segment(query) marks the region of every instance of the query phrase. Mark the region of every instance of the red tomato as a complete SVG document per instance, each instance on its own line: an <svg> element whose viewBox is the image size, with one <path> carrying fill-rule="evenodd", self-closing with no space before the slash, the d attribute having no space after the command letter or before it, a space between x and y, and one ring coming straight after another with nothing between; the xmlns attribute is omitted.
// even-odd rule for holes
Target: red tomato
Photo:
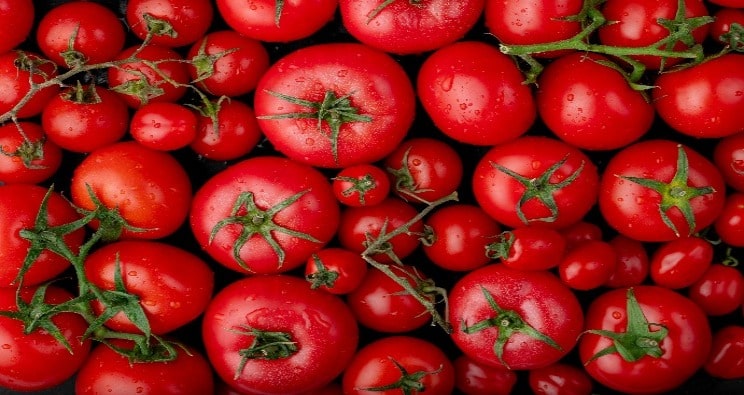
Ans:
<svg viewBox="0 0 744 395"><path fill-rule="evenodd" d="M30 0L0 0L0 54L9 51L17 47L26 39L33 29L35 13L34 1Z"/></svg>
<svg viewBox="0 0 744 395"><path fill-rule="evenodd" d="M210 395L214 393L214 382L213 375L207 360L200 352L191 347L179 344L174 346L174 350L177 354L174 360L166 362L156 362L132 363L124 356L105 345L101 344L94 348L86 362L80 370L75 380L75 393L82 395L107 394L105 393L160 395L193 394ZM115 344L122 347L120 343Z"/></svg>
<svg viewBox="0 0 744 395"><path fill-rule="evenodd" d="M565 227L580 221L596 202L599 176L596 167L586 154L576 148L558 140L545 137L526 136L507 143L492 147L479 161L472 177L473 192L477 201L484 210L500 223L513 228L529 224L539 224L553 228Z"/></svg>
<svg viewBox="0 0 744 395"><path fill-rule="evenodd" d="M126 35L124 27L114 11L101 4L76 0L56 6L42 16L36 31L36 42L44 55L61 67L70 68L84 64L97 64L113 60L124 47Z"/></svg>
<svg viewBox="0 0 744 395"><path fill-rule="evenodd" d="M458 390L467 395L508 395L513 393L512 391L517 382L517 373L503 367L494 367L482 364L475 361L465 355L460 355L455 359L453 363L455 371L455 385Z"/></svg>
<svg viewBox="0 0 744 395"><path fill-rule="evenodd" d="M604 241L594 240L584 242L579 244L567 252L558 265L558 273L562 281L571 288L584 291L598 288L606 283L615 270L617 259L615 251L611 245Z"/></svg>
<svg viewBox="0 0 744 395"><path fill-rule="evenodd" d="M622 235L615 235L609 242L613 249L617 258L615 269L608 280L604 285L613 288L617 288L634 286L642 284L647 278L649 271L649 256L643 243Z"/></svg>
<svg viewBox="0 0 744 395"><path fill-rule="evenodd" d="M62 161L62 151L59 146L47 139L44 130L36 123L22 121L16 124L10 123L0 126L0 183L8 184L15 183L23 183L36 184L51 178L60 168Z"/></svg>
<svg viewBox="0 0 744 395"><path fill-rule="evenodd" d="M188 214L191 200L191 183L185 170L176 159L167 153L146 148L133 141L126 141L109 145L92 152L75 168L71 184L71 197L75 205L86 210L94 210L96 206L94 196L106 208L116 210L129 226L140 229L123 228L122 237L140 239L153 239L160 238L173 234L184 222ZM97 229L99 225L98 221L94 221L90 224Z"/></svg>
<svg viewBox="0 0 744 395"><path fill-rule="evenodd" d="M73 376L87 360L91 346L91 340L80 341L89 325L81 316L74 313L64 312L56 314L46 321L58 329L60 335L69 346L69 350L46 330L38 327L30 333L26 333L23 322L0 314L0 364L4 367L0 371L0 387L13 391L26 392L48 390L61 384ZM65 290L53 285L47 287L42 300L53 307L69 300L73 297ZM0 311L17 312L16 295L16 288L0 288ZM38 288L21 288L19 295L24 302L29 303ZM28 317L30 321L38 317Z"/></svg>
<svg viewBox="0 0 744 395"><path fill-rule="evenodd" d="M277 156L263 156L249 158L230 166L208 179L195 194L191 210L190 223L193 234L201 247L215 260L226 267L242 273L274 273L287 271L298 267L333 238L339 223L339 207L326 177L314 168Z"/></svg>
<svg viewBox="0 0 744 395"><path fill-rule="evenodd" d="M372 395L420 394L451 395L454 388L454 367L445 353L435 344L419 338L408 336L389 336L374 341L359 349L343 373L342 386L345 394Z"/></svg>
<svg viewBox="0 0 744 395"><path fill-rule="evenodd" d="M744 277L738 268L717 263L709 266L696 282L691 285L688 290L688 294L689 298L702 308L704 312L710 316L719 316L731 313L735 311L741 306L744 299Z"/></svg>
<svg viewBox="0 0 744 395"><path fill-rule="evenodd" d="M341 299L326 292L314 290L302 279L286 275L249 276L236 281L221 290L213 299L204 315L202 330L203 341L211 364L223 381L246 394L294 394L322 388L341 373L353 357L358 344L358 328L354 317Z"/></svg>
<svg viewBox="0 0 744 395"><path fill-rule="evenodd" d="M567 251L567 241L557 230L538 225L527 225L518 227L500 234L497 239L488 246L488 253L491 258L498 259L506 266L520 270L546 270L558 266Z"/></svg>
<svg viewBox="0 0 744 395"><path fill-rule="evenodd" d="M616 153L607 164L602 177L599 195L599 206L602 216L610 226L626 236L643 242L657 242L666 241L693 234L712 224L723 208L725 197L725 187L721 174L707 158L690 148L673 141L656 139L635 143Z"/></svg>
<svg viewBox="0 0 744 395"><path fill-rule="evenodd" d="M201 156L214 160L230 160L239 158L245 155L255 148L262 136L253 111L246 103L237 99L223 100L218 99L210 102L200 108L197 120L197 135L190 145L191 149Z"/></svg>
<svg viewBox="0 0 744 395"><path fill-rule="evenodd" d="M651 256L650 267L650 277L656 285L674 289L680 289L690 286L700 278L712 264L714 253L713 245L708 241L700 237L685 237L665 242L658 247Z"/></svg>
<svg viewBox="0 0 744 395"><path fill-rule="evenodd" d="M296 50L273 64L259 82L255 96L255 109L261 129L276 149L291 158L317 167L340 168L356 164L375 162L390 154L403 139L412 123L415 112L415 99L413 87L403 68L388 55L360 44L350 43L330 43L313 45Z"/></svg>
<svg viewBox="0 0 744 395"><path fill-rule="evenodd" d="M528 375L529 385L535 395L591 395L593 385L590 378L582 368L564 363L557 363L546 367L531 370Z"/></svg>
<svg viewBox="0 0 744 395"><path fill-rule="evenodd" d="M46 210L46 220L48 227L55 227L70 223L79 219L78 213L63 196L58 193L33 184L11 184L0 186L0 263L0 288L19 285L13 282L17 277L31 246L30 242L19 233L25 229L33 230L44 196L49 193ZM23 277L23 285L28 286L43 283L54 278L70 266L70 262L61 256L45 248L36 259ZM77 253L79 248L83 241L85 234L84 229L79 229L63 236L62 240L73 253Z"/></svg>
<svg viewBox="0 0 744 395"><path fill-rule="evenodd" d="M160 335L170 332L196 319L205 309L211 298L214 285L214 275L208 264L196 256L180 248L160 242L132 240L116 242L102 246L87 257L85 261L85 274L88 280L102 290L116 290L117 271L121 277L126 292L136 296L149 322L149 326L153 334ZM121 312L106 322L106 326L117 331L133 333L142 333L141 329ZM93 305L96 314L101 315L106 306L94 300Z"/></svg>
<svg viewBox="0 0 744 395"><path fill-rule="evenodd" d="M351 36L363 43L386 52L398 54L418 54L440 48L462 38L477 22L483 10L485 0L434 0L423 2L397 1L381 2L377 0L340 0L339 6L342 24Z"/></svg>
<svg viewBox="0 0 744 395"><path fill-rule="evenodd" d="M339 202L345 205L354 207L371 206L378 204L385 200L389 195L391 186L387 173L378 166L371 164L360 164L346 167L340 170L332 180L332 185L334 193Z"/></svg>
<svg viewBox="0 0 744 395"><path fill-rule="evenodd" d="M311 284L312 289L318 288L333 294L348 294L357 288L363 281L367 272L367 263L358 253L342 248L333 247L322 249L314 253L307 259L304 272L306 280Z"/></svg>
<svg viewBox="0 0 744 395"><path fill-rule="evenodd" d="M727 325L714 333L711 351L709 356L704 366L705 371L713 377L725 379L737 379L744 378L744 326L736 325Z"/></svg>
<svg viewBox="0 0 744 395"><path fill-rule="evenodd" d="M714 147L713 156L714 163L726 181L727 185L740 192L744 192L744 133L736 133L717 140Z"/></svg>
<svg viewBox="0 0 744 395"><path fill-rule="evenodd" d="M57 72L53 63L32 52L19 50L0 53L0 116L7 114L27 96L31 90L31 83L42 84L51 80L57 76ZM32 95L16 112L17 118L27 118L39 115L50 99L56 95L59 90L59 84L50 84Z"/></svg>
<svg viewBox="0 0 744 395"><path fill-rule="evenodd" d="M170 151L182 148L190 144L196 138L197 130L197 116L192 110L180 104L165 102L153 102L141 106L133 113L129 127L129 132L133 139L144 146L155 150Z"/></svg>
<svg viewBox="0 0 744 395"><path fill-rule="evenodd" d="M593 300L586 313L586 330L579 342L579 352L581 360L590 376L606 387L626 393L661 393L677 388L703 366L711 346L711 330L706 316L695 303L677 292L659 286L638 286L634 288L609 290Z"/></svg>
<svg viewBox="0 0 744 395"><path fill-rule="evenodd" d="M472 41L465 41L451 44L437 50L424 60L419 70L417 78L417 92L424 109L437 127L446 135L457 141L468 144L487 146L503 143L516 138L526 132L534 122L536 117L536 109L532 93L529 87L523 83L524 77L513 59L503 54L495 47L485 43Z"/></svg>
<svg viewBox="0 0 744 395"><path fill-rule="evenodd" d="M288 2L271 0L257 0L247 6L245 0L217 0L216 5L221 16L229 26L241 34L254 39L267 42L286 42L298 40L312 35L333 19L338 4L338 0L300 0Z"/></svg>
<svg viewBox="0 0 744 395"><path fill-rule="evenodd" d="M733 193L728 195L723 209L721 213L714 222L714 228L717 234L725 244L735 247L744 247L744 213L744 193Z"/></svg>
<svg viewBox="0 0 744 395"><path fill-rule="evenodd" d="M501 264L491 264L470 272L458 280L451 289L449 296L449 320L454 328L452 338L460 350L474 361L493 367L505 366L517 370L533 369L550 365L565 356L574 346L583 327L583 313L576 295L553 274L546 271L529 271L515 270Z"/></svg>
<svg viewBox="0 0 744 395"><path fill-rule="evenodd" d="M559 230L560 231L567 243L567 250L571 249L577 245L585 241L596 240L603 240L603 229L598 225L592 222L582 220Z"/></svg>
<svg viewBox="0 0 744 395"><path fill-rule="evenodd" d="M600 62L610 62L606 57L590 53L572 53L563 56L548 64L539 77L536 99L539 116L556 136L562 140L577 147L588 150L613 150L627 145L637 140L650 129L655 115L654 107L641 92L632 88L621 71Z"/></svg>
<svg viewBox="0 0 744 395"><path fill-rule="evenodd" d="M721 8L713 13L714 21L710 24L709 36L713 39L723 44L730 44L730 39L724 35L731 33L731 25L735 23L739 24L740 26L744 26L744 10L737 8ZM742 7L744 7L744 3L742 3Z"/></svg>
<svg viewBox="0 0 744 395"><path fill-rule="evenodd" d="M173 0L129 0L126 9L126 21L131 30L139 39L144 40L151 33L150 42L154 44L170 47L178 47L191 44L202 38L211 25L214 13L212 2L208 0L191 0L187 1Z"/></svg>

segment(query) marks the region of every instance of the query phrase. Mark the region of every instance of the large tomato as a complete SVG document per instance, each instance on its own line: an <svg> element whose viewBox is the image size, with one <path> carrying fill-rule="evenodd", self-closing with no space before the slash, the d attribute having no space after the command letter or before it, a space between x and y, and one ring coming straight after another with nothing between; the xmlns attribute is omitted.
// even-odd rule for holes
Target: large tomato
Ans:
<svg viewBox="0 0 744 395"><path fill-rule="evenodd" d="M403 68L389 55L357 43L331 43L305 47L289 54L272 65L259 82L255 95L255 110L261 128L269 141L282 153L295 160L318 167L341 168L356 164L376 162L393 151L405 136L413 121L415 110L415 97L411 82Z"/></svg>

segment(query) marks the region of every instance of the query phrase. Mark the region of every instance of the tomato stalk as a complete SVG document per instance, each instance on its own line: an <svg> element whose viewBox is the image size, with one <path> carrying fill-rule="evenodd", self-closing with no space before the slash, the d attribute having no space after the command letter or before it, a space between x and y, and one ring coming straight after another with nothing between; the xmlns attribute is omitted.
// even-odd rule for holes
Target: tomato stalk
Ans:
<svg viewBox="0 0 744 395"><path fill-rule="evenodd" d="M408 166L408 158L412 147L409 147L404 153L401 162L401 167L397 168L387 167L387 171L395 177L395 189L402 194L414 198L417 202L430 203L418 196L419 193L431 191L431 189L422 189L414 183L414 179Z"/></svg>
<svg viewBox="0 0 744 395"><path fill-rule="evenodd" d="M390 390L400 390L405 395L412 395L426 391L426 386L422 383L423 378L429 375L437 375L443 368L442 364L438 369L431 371L423 371L423 370L410 373L397 361L391 357L389 357L390 360L400 372L401 376L399 379L392 383L385 385L373 387L359 388L359 390L378 392L382 392Z"/></svg>
<svg viewBox="0 0 744 395"><path fill-rule="evenodd" d="M24 166L29 169L41 169L47 166L34 164L33 162L38 160L41 161L44 159L44 145L46 138L44 137L38 140L31 140L23 130L21 123L16 123L17 128L23 140L15 151L6 151L4 147L0 145L0 154L10 157L14 157L20 159Z"/></svg>

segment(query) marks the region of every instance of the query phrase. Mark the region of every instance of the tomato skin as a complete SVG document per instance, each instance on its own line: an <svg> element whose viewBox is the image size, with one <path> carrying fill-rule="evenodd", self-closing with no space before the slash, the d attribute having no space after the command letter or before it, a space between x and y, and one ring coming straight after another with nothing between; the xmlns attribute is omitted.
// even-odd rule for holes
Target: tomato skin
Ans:
<svg viewBox="0 0 744 395"><path fill-rule="evenodd" d="M539 116L556 136L562 140L577 147L588 150L611 150L620 148L638 140L650 129L655 115L654 107L647 100L641 92L633 89L619 71L598 62L609 61L606 57L590 53L572 53L559 57L547 65L539 77L536 99Z"/></svg>
<svg viewBox="0 0 744 395"><path fill-rule="evenodd" d="M341 168L356 164L371 163L382 159L393 151L403 139L412 123L415 113L415 99L413 87L403 68L389 55L358 43L329 43L309 46L296 50L273 64L259 81L254 100L254 107L260 126L266 137L280 152L297 161L318 167ZM267 116L279 116L296 113L307 113L313 110L268 93L272 92L318 103L330 92L338 98L348 96L351 107L356 108L357 114L369 117L369 121L344 122L339 128L336 153L329 137L332 133L327 121L323 121L319 131L317 117L302 119L266 119Z"/></svg>
<svg viewBox="0 0 744 395"><path fill-rule="evenodd" d="M714 255L714 249L711 243L701 237L686 237L665 242L652 254L650 264L650 276L655 284L672 289L678 289L688 287L698 280L712 264Z"/></svg>
<svg viewBox="0 0 744 395"><path fill-rule="evenodd" d="M720 329L713 334L712 348L709 356L703 368L705 372L716 378L729 379L737 379L744 378L744 326L732 324L724 327Z"/></svg>
<svg viewBox="0 0 744 395"><path fill-rule="evenodd" d="M339 8L343 26L356 39L369 46L394 54L418 54L440 48L461 38L474 26L483 11L485 0L434 0L423 3L393 2L378 11L381 4L376 0L340 0Z"/></svg>
<svg viewBox="0 0 744 395"><path fill-rule="evenodd" d="M243 160L232 165L210 178L194 195L190 218L191 229L199 244L212 258L229 269L242 273L255 273L264 274L288 271L303 264L310 255L323 247L335 235L339 222L339 206L335 199L329 182L323 174L311 167L280 156L259 156ZM253 193L253 200L258 209L264 212L281 204L297 194L302 193L299 199L280 210L271 218L274 223L282 227L311 236L315 241L297 237L281 231L272 231L273 237L286 255L281 263L278 255L268 242L258 234L253 234L239 250L239 257L246 263L244 268L234 256L233 247L243 228L238 224L229 224L219 229L210 242L210 235L220 221L230 217L234 206L241 194Z"/></svg>
<svg viewBox="0 0 744 395"><path fill-rule="evenodd" d="M36 123L19 120L19 124L8 123L0 126L0 183L8 184L15 183L23 183L36 184L51 178L61 166L62 158L62 150L54 143L48 140L42 127ZM41 144L41 156L34 159L30 162L30 166L25 165L20 155L30 142L33 145ZM25 139L19 130L19 126L25 135Z"/></svg>
<svg viewBox="0 0 744 395"><path fill-rule="evenodd" d="M470 334L465 333L463 328L497 316L484 296L484 291L488 292L501 309L516 311L526 323L555 342L561 349L554 348L547 343L522 333L514 332L504 345L503 360L513 370L526 370L546 366L558 361L573 348L583 327L584 319L581 307L575 294L553 274L547 271L529 271L515 270L499 264L490 264L470 272L458 280L449 292L449 319L454 329L451 337L460 350L475 361L489 366L500 367L504 366L493 351L499 329L492 327Z"/></svg>
<svg viewBox="0 0 744 395"><path fill-rule="evenodd" d="M14 391L26 392L47 390L58 386L73 376L87 360L91 346L91 340L80 341L88 326L87 322L80 316L74 313L64 312L51 317L51 322L59 328L60 332L71 348L69 351L56 339L44 330L38 329L29 334L25 334L22 321L0 315L0 356L0 365L4 367L0 371L0 387ZM44 301L51 305L58 305L71 299L72 295L68 291L53 285L49 285L44 296ZM16 311L16 288L0 288L0 311ZM20 295L25 302L30 302L36 288L21 288Z"/></svg>
<svg viewBox="0 0 744 395"><path fill-rule="evenodd" d="M488 146L503 143L523 135L536 120L536 108L532 92L528 86L522 83L525 78L514 61L494 47L485 43L472 41L461 41L440 48L425 59L419 70L416 86L418 96L426 112L431 118L436 126L446 135L457 141L471 145Z"/></svg>
<svg viewBox="0 0 744 395"><path fill-rule="evenodd" d="M0 53L0 114L4 114L12 110L24 97L31 89L30 80L37 85L57 76L57 72L52 63L35 53L28 51L13 51ZM19 119L29 118L40 114L46 104L60 89L56 83L37 92L15 113ZM24 67L20 67L15 63L25 58L35 63L41 62L35 67L39 70L32 74Z"/></svg>
<svg viewBox="0 0 744 395"><path fill-rule="evenodd" d="M371 206L381 203L389 196L391 187L389 178L386 172L378 166L373 164L360 164L346 167L340 170L332 180L333 193L342 205L354 207Z"/></svg>
<svg viewBox="0 0 744 395"><path fill-rule="evenodd" d="M224 288L213 298L203 318L202 334L208 357L212 365L221 378L231 386L247 394L294 394L321 388L330 382L342 372L354 355L358 342L358 328L354 317L341 299L324 291L310 289L309 285L299 277L280 275L251 276L236 281ZM287 332L298 346L297 352L285 358L273 359L249 359L239 375L235 377L241 358L237 351L251 347L254 336L236 332L249 328L268 331Z"/></svg>
<svg viewBox="0 0 744 395"><path fill-rule="evenodd" d="M34 4L32 0L0 0L0 54L9 51L15 48L25 40L31 32L34 24L35 10Z"/></svg>
<svg viewBox="0 0 744 395"><path fill-rule="evenodd" d="M455 369L455 385L458 390L467 395L510 395L517 382L517 373L512 370L506 369L502 367L493 367L478 363L464 354L459 356L452 362Z"/></svg>
<svg viewBox="0 0 744 395"><path fill-rule="evenodd" d="M211 25L214 13L212 2L208 0L192 0L188 1L168 0L129 0L127 5L125 19L133 34L137 36L140 40L144 40L148 34L148 23L144 16L146 14L154 18L164 20L171 25L176 34L173 38L169 35L153 35L150 40L154 44L170 47L180 47L194 43L205 34Z"/></svg>
<svg viewBox="0 0 744 395"><path fill-rule="evenodd" d="M535 395L588 395L592 393L592 381L584 370L576 366L563 363L557 363L543 368L530 370L528 377L529 385Z"/></svg>
<svg viewBox="0 0 744 395"><path fill-rule="evenodd" d="M141 106L133 113L129 126L129 132L133 139L142 145L155 150L170 151L182 148L188 145L196 138L197 118L196 114L188 108L180 104L167 102L153 102Z"/></svg>
<svg viewBox="0 0 744 395"><path fill-rule="evenodd" d="M744 247L744 228L742 225L744 222L744 193L733 193L727 196L723 210L714 223L714 229L723 242L732 247Z"/></svg>
<svg viewBox="0 0 744 395"><path fill-rule="evenodd" d="M103 246L89 255L85 262L85 275L95 285L104 290L115 290L115 271L119 269L127 292L137 296L148 320L153 334L160 335L170 332L197 318L205 309L211 298L214 285L214 275L210 267L198 257L180 248L160 242L136 240L114 242ZM142 333L122 312L106 322L106 326L118 331L133 333ZM97 315L103 313L103 305L94 301L93 306Z"/></svg>
<svg viewBox="0 0 744 395"><path fill-rule="evenodd" d="M672 240L696 232L712 224L723 208L725 191L725 185L719 171L707 158L690 148L671 140L656 139L634 143L615 154L608 162L601 179L599 197L599 208L603 217L611 227L628 237L645 242L660 242ZM664 223L660 210L662 196L656 191L622 177L636 177L656 180L668 184L678 171L677 164L680 146L684 151L689 164L688 187L712 187L713 192L692 198L689 202L695 221L694 230L690 228L679 210L671 209L665 212L677 230L678 234Z"/></svg>
<svg viewBox="0 0 744 395"><path fill-rule="evenodd" d="M736 133L719 139L715 144L713 154L713 159L714 163L721 173L727 185L739 192L744 192L744 133Z"/></svg>
<svg viewBox="0 0 744 395"><path fill-rule="evenodd" d="M706 359L711 346L711 329L704 313L694 302L677 292L658 286L641 285L633 288L635 296L650 326L651 331L659 330L657 325L665 325L669 332L660 344L663 354L658 358L645 356L635 362L627 362L617 353L611 353L589 361L596 353L613 344L611 339L593 334L583 334L579 342L579 354L588 374L603 385L625 393L662 393L678 387L695 373L702 366ZM626 331L627 318L626 305L626 289L616 289L605 292L593 300L586 313L586 330L598 329L621 333Z"/></svg>
<svg viewBox="0 0 744 395"><path fill-rule="evenodd" d="M495 166L502 166L526 179L538 178L560 161L566 160L548 179L548 186L540 186L546 190L551 187L557 211L553 214L539 199L533 197L520 206L528 223L535 223L556 229L568 226L581 220L596 202L599 177L597 169L590 159L580 150L561 141L547 137L525 136L518 139L491 148L479 161L473 174L472 182L473 192L479 205L498 222L509 227L515 228L526 224L517 214L522 196L527 191L526 187L515 178ZM564 187L555 189L554 185L558 184L572 175L577 175L574 181Z"/></svg>
<svg viewBox="0 0 744 395"><path fill-rule="evenodd" d="M392 384L401 379L402 373L396 362L409 374L420 372L428 373L417 381L424 386L422 390L408 390L413 394L421 394L448 395L453 393L455 377L454 368L448 357L438 346L431 342L417 337L401 335L384 337L370 343L359 349L344 372L342 380L342 387L345 394L370 395L393 395L403 393L401 388L378 390L379 387Z"/></svg>
<svg viewBox="0 0 744 395"><path fill-rule="evenodd" d="M198 351L188 345L177 345L173 348L177 353L175 360L167 362L131 363L128 359L104 344L100 344L94 348L86 362L80 370L75 381L75 394L88 395L108 393L157 395L196 394L210 395L214 393L214 381L212 372L206 358ZM114 343L118 346L126 348L126 344Z"/></svg>
<svg viewBox="0 0 744 395"><path fill-rule="evenodd" d="M12 282L18 274L25 258L30 244L28 240L22 238L18 233L24 229L32 229L44 196L47 192L46 188L32 184L9 184L0 186L0 263L0 288L18 286ZM61 273L70 266L70 262L58 255L48 250L43 250L24 276L23 286L29 286L39 284L52 279ZM47 219L49 227L66 224L77 220L81 217L63 196L53 190L47 202ZM63 239L69 248L76 253L83 241L85 234L84 229L79 229L66 235Z"/></svg>
<svg viewBox="0 0 744 395"><path fill-rule="evenodd" d="M92 152L81 161L74 171L71 184L71 197L76 206L92 211L95 205L91 198L86 185L90 186L94 195L108 208L116 207L120 215L132 226L146 230L140 232L124 229L120 237L130 239L158 239L172 234L185 222L190 206L192 189L190 180L185 170L176 159L167 153L146 148L133 141L123 141L100 148ZM97 229L97 221L92 221L90 225Z"/></svg>
<svg viewBox="0 0 744 395"><path fill-rule="evenodd" d="M91 2L79 1L72 1L54 7L42 17L36 31L36 40L43 54L58 65L65 68L72 68L75 64L68 64L63 54L71 48L82 55L82 59L76 60L89 64L98 64L112 60L124 47L126 35L124 27L116 14L104 5Z"/></svg>
<svg viewBox="0 0 744 395"><path fill-rule="evenodd" d="M735 71L744 67L744 55L731 53L699 64L695 66L668 73L662 73L655 81L656 88L652 89L652 99L658 115L670 126L680 133L698 138L720 138L744 131L739 115L744 111L744 77Z"/></svg>
<svg viewBox="0 0 744 395"><path fill-rule="evenodd" d="M735 267L717 263L709 266L699 279L688 288L688 297L700 306L703 311L710 316L719 316L731 313L735 311L741 306L744 299L744 277L740 271Z"/></svg>
<svg viewBox="0 0 744 395"><path fill-rule="evenodd" d="M323 284L318 287L320 289L336 295L347 294L353 291L361 284L364 279L368 269L367 264L359 254L346 249L335 247L331 247L322 249L314 253L306 262L304 275L314 285L313 276L321 275L322 271L318 262L322 265L324 270L334 272L338 275L333 281L332 285Z"/></svg>
<svg viewBox="0 0 744 395"><path fill-rule="evenodd" d="M616 266L617 257L614 250L610 244L604 241L587 241L578 245L566 253L558 266L558 272L561 279L564 283L573 289L582 290L589 290L597 288L606 283L614 271Z"/></svg>
<svg viewBox="0 0 744 395"><path fill-rule="evenodd" d="M617 258L615 270L604 285L608 287L615 288L627 287L639 285L645 281L649 272L649 257L644 245L642 242L627 237L622 235L617 235L608 242L613 248Z"/></svg>

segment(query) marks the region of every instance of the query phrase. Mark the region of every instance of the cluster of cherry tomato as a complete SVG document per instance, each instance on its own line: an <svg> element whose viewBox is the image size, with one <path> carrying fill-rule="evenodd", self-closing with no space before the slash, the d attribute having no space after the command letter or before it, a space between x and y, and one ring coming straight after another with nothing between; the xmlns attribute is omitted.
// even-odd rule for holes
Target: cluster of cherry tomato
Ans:
<svg viewBox="0 0 744 395"><path fill-rule="evenodd" d="M744 239L744 54L744 0L194 0L60 1L0 0L0 388L16 391L73 391L78 394L504 394L530 391L543 394L640 393L743 389L744 371L744 276L736 265Z"/></svg>

